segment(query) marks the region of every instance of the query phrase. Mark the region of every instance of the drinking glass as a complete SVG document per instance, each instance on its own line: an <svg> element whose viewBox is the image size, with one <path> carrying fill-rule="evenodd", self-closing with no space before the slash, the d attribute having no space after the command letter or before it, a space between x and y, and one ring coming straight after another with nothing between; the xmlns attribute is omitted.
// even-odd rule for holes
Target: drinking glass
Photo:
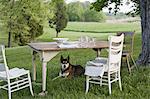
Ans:
<svg viewBox="0 0 150 99"><path fill-rule="evenodd" d="M79 45L82 47L87 47L88 41L89 40L88 36L81 36L79 39Z"/></svg>
<svg viewBox="0 0 150 99"><path fill-rule="evenodd" d="M92 39L93 46L96 46L96 43L95 45L96 41L96 38L94 36Z"/></svg>

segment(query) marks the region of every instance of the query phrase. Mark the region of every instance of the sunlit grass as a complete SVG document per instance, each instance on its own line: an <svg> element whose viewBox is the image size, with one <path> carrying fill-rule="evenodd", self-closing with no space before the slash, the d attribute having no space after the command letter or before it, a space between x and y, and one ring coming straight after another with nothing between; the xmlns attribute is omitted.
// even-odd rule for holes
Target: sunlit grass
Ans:
<svg viewBox="0 0 150 99"><path fill-rule="evenodd" d="M118 23L105 23L89 22L69 22L67 27L66 30L73 30L88 31L105 32L103 33L107 32L120 31L131 31L135 30L136 32L140 32L140 23L136 22L132 23L122 23L124 22L120 23L122 22Z"/></svg>

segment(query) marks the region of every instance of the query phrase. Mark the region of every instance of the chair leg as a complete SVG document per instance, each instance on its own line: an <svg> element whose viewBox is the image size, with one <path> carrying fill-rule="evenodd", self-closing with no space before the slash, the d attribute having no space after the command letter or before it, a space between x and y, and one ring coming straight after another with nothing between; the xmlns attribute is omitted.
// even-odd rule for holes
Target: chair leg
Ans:
<svg viewBox="0 0 150 99"><path fill-rule="evenodd" d="M30 74L28 72L28 77L30 89L31 95L34 96L32 88L31 77L30 79Z"/></svg>
<svg viewBox="0 0 150 99"><path fill-rule="evenodd" d="M9 99L11 99L11 90L8 91L9 97Z"/></svg>
<svg viewBox="0 0 150 99"><path fill-rule="evenodd" d="M121 79L120 72L118 72L119 84L120 90L122 91Z"/></svg>
<svg viewBox="0 0 150 99"><path fill-rule="evenodd" d="M110 78L110 74L108 74L108 84L109 90L109 94L111 94L111 85Z"/></svg>
<svg viewBox="0 0 150 99"><path fill-rule="evenodd" d="M9 99L11 99L11 91L10 84L10 80L8 83L8 95Z"/></svg>
<svg viewBox="0 0 150 99"><path fill-rule="evenodd" d="M128 60L129 56L126 56L126 59L128 67L129 72L131 75L131 70L129 62L129 58Z"/></svg>
<svg viewBox="0 0 150 99"><path fill-rule="evenodd" d="M132 55L130 55L131 58L133 63L137 70L137 66L134 60Z"/></svg>
<svg viewBox="0 0 150 99"><path fill-rule="evenodd" d="M86 76L86 92L84 93L87 93L89 89L89 76Z"/></svg>

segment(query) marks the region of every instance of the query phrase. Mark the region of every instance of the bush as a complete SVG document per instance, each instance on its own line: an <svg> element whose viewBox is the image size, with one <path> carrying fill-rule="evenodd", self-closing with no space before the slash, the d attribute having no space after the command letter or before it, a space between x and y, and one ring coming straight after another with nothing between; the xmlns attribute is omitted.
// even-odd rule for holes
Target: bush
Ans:
<svg viewBox="0 0 150 99"><path fill-rule="evenodd" d="M91 10L90 7L90 2L83 2L85 3L77 2L72 2L74 3L69 3L67 6L67 12L69 19L69 21L77 21L92 22L101 22L105 21L105 14L102 12L98 12L94 10Z"/></svg>
<svg viewBox="0 0 150 99"><path fill-rule="evenodd" d="M104 13L100 12L97 12L94 10L87 9L84 14L85 20L83 21L88 22L104 22L105 21L105 17Z"/></svg>

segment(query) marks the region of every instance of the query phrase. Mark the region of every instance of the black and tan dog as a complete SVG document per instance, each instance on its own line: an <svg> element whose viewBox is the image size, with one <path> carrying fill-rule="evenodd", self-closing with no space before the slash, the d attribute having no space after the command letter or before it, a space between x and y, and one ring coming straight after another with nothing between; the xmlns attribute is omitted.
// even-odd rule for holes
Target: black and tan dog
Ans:
<svg viewBox="0 0 150 99"><path fill-rule="evenodd" d="M70 79L71 78L75 76L79 76L85 73L83 72L85 71L83 67L80 65L74 65L70 64L69 59L70 59L69 56L65 59L65 57L64 59L62 55L60 59L61 65L61 72L60 70L59 76L66 77Z"/></svg>

